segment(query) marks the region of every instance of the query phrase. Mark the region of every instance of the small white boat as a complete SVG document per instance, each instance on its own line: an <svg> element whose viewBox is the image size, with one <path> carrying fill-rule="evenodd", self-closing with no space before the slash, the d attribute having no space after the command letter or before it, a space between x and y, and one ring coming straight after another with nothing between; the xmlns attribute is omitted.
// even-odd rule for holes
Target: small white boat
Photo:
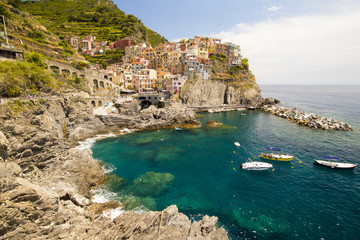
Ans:
<svg viewBox="0 0 360 240"><path fill-rule="evenodd" d="M352 170L356 168L357 166L357 164L350 163L334 162L331 160L336 160L340 159L338 157L328 156L324 156L325 159L329 159L327 160L316 160L314 161L314 165L324 166L325 167L335 169L345 169Z"/></svg>
<svg viewBox="0 0 360 240"><path fill-rule="evenodd" d="M177 131L182 131L182 128L177 127L173 128Z"/></svg>
<svg viewBox="0 0 360 240"><path fill-rule="evenodd" d="M240 147L241 146L239 142L236 142L234 143L236 147Z"/></svg>
<svg viewBox="0 0 360 240"><path fill-rule="evenodd" d="M209 114L210 113L214 113L214 110L212 109L208 109Z"/></svg>
<svg viewBox="0 0 360 240"><path fill-rule="evenodd" d="M274 167L273 166L273 165L268 163L262 162L254 162L249 159L248 159L249 161L245 163L241 164L242 169L247 170L259 170L257 171L263 170L267 170Z"/></svg>

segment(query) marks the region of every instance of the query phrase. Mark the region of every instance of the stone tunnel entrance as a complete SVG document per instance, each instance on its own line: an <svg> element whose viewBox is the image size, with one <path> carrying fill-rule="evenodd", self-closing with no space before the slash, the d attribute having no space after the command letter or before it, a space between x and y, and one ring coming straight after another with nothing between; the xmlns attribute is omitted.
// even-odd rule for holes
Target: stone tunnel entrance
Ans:
<svg viewBox="0 0 360 240"><path fill-rule="evenodd" d="M148 100L144 100L140 102L141 109L145 109L151 106L153 104Z"/></svg>

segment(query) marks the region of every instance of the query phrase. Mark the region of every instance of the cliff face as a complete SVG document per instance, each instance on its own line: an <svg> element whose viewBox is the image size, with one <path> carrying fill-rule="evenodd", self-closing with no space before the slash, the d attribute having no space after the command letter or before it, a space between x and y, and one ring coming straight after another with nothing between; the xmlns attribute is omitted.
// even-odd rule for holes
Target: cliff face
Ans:
<svg viewBox="0 0 360 240"><path fill-rule="evenodd" d="M194 82L187 82L183 87L179 95L180 99L188 106L195 107L218 107L224 104L235 106L255 107L259 107L263 102L258 85L256 83L249 86L235 87L218 81L208 80L198 80Z"/></svg>
<svg viewBox="0 0 360 240"><path fill-rule="evenodd" d="M140 215L133 212L125 212L116 218L111 220L100 213L110 204L93 203L91 199L90 188L96 186L104 177L103 171L98 161L93 159L91 150L87 149L83 150L72 146L80 139L113 130L117 131L121 128L125 127L129 128L140 127L146 128L167 126L175 123L186 123L194 121L194 112L183 107L175 105L165 109L149 109L140 113L134 108L121 108L121 113L113 116L104 116L100 118L93 115L91 104L80 94L70 94L64 98L52 97L38 102L31 100L21 104L23 108L18 108L19 102L15 101L11 104L1 105L0 112L0 239L227 239L227 234L223 228L216 229L217 218L205 216L201 221L192 223L186 216L178 212L176 206L171 206L161 212L150 212ZM153 116L154 111L162 120L155 120ZM121 206L118 202L113 208Z"/></svg>
<svg viewBox="0 0 360 240"><path fill-rule="evenodd" d="M234 106L253 107L259 108L264 103L260 93L260 89L256 82L255 77L249 69L248 61L246 58L242 60L242 64L238 65L229 65L229 57L221 54L210 55L210 63L212 72L210 80L196 79L187 81L180 91L179 97L184 104L193 107L219 107L225 104Z"/></svg>

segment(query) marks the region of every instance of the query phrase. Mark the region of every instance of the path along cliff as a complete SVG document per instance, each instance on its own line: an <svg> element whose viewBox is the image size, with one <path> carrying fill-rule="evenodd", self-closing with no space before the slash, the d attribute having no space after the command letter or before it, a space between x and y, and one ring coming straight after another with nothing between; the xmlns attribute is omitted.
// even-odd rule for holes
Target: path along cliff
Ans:
<svg viewBox="0 0 360 240"><path fill-rule="evenodd" d="M120 203L109 203L101 204L92 202L90 189L97 186L104 178L104 174L99 162L93 159L91 150L76 148L79 140L99 134L117 131L125 127L142 129L163 127L188 124L199 124L195 119L195 113L180 104L175 104L163 109L152 108L141 111L137 105L120 106L120 113L113 114L108 116L94 116L92 107L80 93L72 93L61 99L50 99L37 102L31 101L9 103L0 107L0 239L228 239L225 229L216 227L217 217L210 217L206 216L198 222L192 222L184 215L178 212L177 206L171 206L160 212L148 212L140 215L134 212L127 211L114 219L106 218L101 210L110 206L119 207Z"/></svg>

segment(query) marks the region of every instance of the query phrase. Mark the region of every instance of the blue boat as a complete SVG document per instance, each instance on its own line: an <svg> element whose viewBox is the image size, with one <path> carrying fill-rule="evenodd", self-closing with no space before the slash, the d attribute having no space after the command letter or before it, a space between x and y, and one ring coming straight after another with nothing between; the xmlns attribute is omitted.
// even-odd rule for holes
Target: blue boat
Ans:
<svg viewBox="0 0 360 240"><path fill-rule="evenodd" d="M182 128L176 127L175 126L175 130L178 131L182 131Z"/></svg>

